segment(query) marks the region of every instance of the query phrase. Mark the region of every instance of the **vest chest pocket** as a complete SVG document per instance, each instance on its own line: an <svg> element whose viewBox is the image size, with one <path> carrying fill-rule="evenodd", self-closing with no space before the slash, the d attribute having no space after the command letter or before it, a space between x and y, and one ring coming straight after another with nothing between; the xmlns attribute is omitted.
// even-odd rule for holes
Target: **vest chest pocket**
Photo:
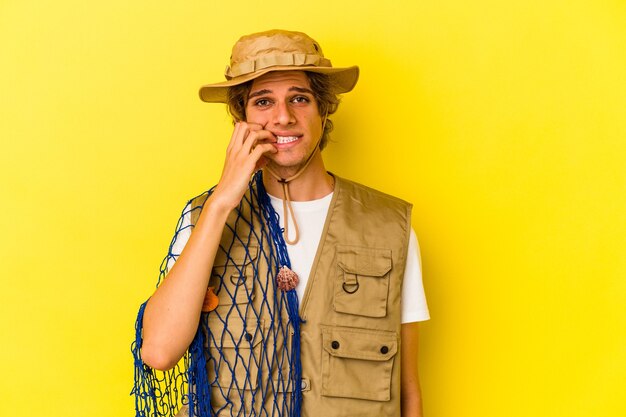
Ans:
<svg viewBox="0 0 626 417"><path fill-rule="evenodd" d="M391 249L366 248L350 246L338 246L336 254L337 264L337 275L334 288L334 308L337 312L370 317L385 317L387 313L387 301L388 297L390 273L392 266Z"/></svg>
<svg viewBox="0 0 626 417"><path fill-rule="evenodd" d="M254 289L255 273L254 275L255 262L258 252L258 246L250 246L247 248L237 246L231 248L228 254L220 247L216 256L209 285L213 287L215 292L219 299L218 307L236 304L242 304L247 303L254 299Z"/></svg>
<svg viewBox="0 0 626 417"><path fill-rule="evenodd" d="M389 331L323 326L322 331L322 396L351 398L380 401L389 401L390 397L393 365L398 348L398 336L396 332Z"/></svg>
<svg viewBox="0 0 626 417"><path fill-rule="evenodd" d="M226 328L220 320L209 320L209 327L223 330L211 331L208 342L209 348L209 356L207 364L210 385L224 388L235 387L246 390L255 389L258 383L258 371L260 363L260 351L262 338L263 322L250 322L245 325L241 320L229 319Z"/></svg>
<svg viewBox="0 0 626 417"><path fill-rule="evenodd" d="M215 415L233 415L243 408L248 410L252 408L253 399L258 389L259 375L262 358L262 346L264 325L262 321L249 321L245 323L241 320L229 319L226 325L220 320L209 320L208 324L211 331L208 335L207 375L211 393L211 407Z"/></svg>

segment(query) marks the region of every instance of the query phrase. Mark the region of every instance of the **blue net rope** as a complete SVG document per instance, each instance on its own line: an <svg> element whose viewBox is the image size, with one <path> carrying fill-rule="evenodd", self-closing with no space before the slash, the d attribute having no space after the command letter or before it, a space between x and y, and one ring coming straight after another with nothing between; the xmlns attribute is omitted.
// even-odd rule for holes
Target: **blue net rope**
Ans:
<svg viewBox="0 0 626 417"><path fill-rule="evenodd" d="M298 312L298 299L295 290L281 291L276 287L276 276L281 266L291 267L278 216L263 185L261 172L257 172L239 206L230 217L224 232L209 284L220 299L217 308L202 315L197 333L184 357L172 370L163 372L152 369L141 361L142 325L145 302L140 308L136 323L136 337L132 347L135 369L135 383L131 393L135 396L136 417L183 416L186 408L190 416L276 416L293 417L300 416L301 403L300 318ZM174 250L176 240L194 227L187 221L192 213L200 210L211 190L189 201L181 216L167 254L161 265L159 284L165 277L178 255Z"/></svg>

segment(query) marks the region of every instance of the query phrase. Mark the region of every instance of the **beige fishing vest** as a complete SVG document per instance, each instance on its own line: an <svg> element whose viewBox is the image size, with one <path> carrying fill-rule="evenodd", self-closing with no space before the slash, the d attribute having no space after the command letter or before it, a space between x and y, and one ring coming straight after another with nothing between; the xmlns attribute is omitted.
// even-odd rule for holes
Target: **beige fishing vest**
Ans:
<svg viewBox="0 0 626 417"><path fill-rule="evenodd" d="M336 177L335 189L322 235L303 298L300 302L301 328L302 390L303 397L302 417L383 417L400 415L400 348L402 283L409 239L411 205L401 200L355 183ZM256 334L251 344L258 348L263 332L268 326L269 316L261 316L259 322L246 329L238 329L234 317L229 320L230 331ZM254 263L260 273L279 266L265 264L252 247L246 262ZM225 291L220 295L220 309L229 310L234 301L224 296ZM255 295L252 303L256 309L263 298L259 288L248 288ZM240 415L238 407L234 404L218 415ZM219 268L224 254L218 251L214 268ZM251 394L245 401L245 409L254 408ZM232 241L232 233L225 229L223 242ZM219 375L220 384L226 386L230 383L222 378L234 378L228 375ZM244 368L240 366L233 377L243 379ZM279 399L287 392L291 391L291 387L282 392L274 392L274 396ZM267 297L272 297L274 288L264 288ZM260 399L257 392L256 404L273 400L270 398ZM192 224L198 219L199 211L192 214ZM231 253L245 250L232 248ZM215 371L209 368L209 375L215 375ZM184 408L179 415L186 415ZM220 349L230 348L224 344ZM233 222L237 215L231 215Z"/></svg>
<svg viewBox="0 0 626 417"><path fill-rule="evenodd" d="M306 321L301 328L301 352L303 371L303 416L345 417L350 416L400 416L400 345L402 284L410 232L410 217L411 205L401 200L352 182L337 178L335 190L320 243L300 309L301 318Z"/></svg>

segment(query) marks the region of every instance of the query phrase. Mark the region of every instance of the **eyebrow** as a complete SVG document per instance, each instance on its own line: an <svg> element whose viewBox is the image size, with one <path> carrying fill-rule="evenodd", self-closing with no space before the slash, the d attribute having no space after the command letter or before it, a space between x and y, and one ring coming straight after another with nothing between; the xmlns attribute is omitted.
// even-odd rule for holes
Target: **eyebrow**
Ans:
<svg viewBox="0 0 626 417"><path fill-rule="evenodd" d="M271 94L272 92L271 90L267 89L262 89L249 94L248 99L250 99L254 97L261 96L267 94ZM313 95L314 95L313 91L309 89L295 86L291 86L288 91L294 91L302 93L307 93Z"/></svg>

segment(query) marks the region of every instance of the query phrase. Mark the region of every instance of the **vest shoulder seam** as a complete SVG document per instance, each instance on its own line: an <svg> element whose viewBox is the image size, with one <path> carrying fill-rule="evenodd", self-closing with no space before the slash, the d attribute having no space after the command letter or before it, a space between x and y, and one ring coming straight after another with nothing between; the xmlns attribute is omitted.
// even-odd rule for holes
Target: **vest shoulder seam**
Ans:
<svg viewBox="0 0 626 417"><path fill-rule="evenodd" d="M412 203L409 202L400 198L384 192L362 184L357 182L340 177L334 176L344 183L344 185L350 185L361 190L366 192L371 195L375 196L389 200L402 204L412 206Z"/></svg>

